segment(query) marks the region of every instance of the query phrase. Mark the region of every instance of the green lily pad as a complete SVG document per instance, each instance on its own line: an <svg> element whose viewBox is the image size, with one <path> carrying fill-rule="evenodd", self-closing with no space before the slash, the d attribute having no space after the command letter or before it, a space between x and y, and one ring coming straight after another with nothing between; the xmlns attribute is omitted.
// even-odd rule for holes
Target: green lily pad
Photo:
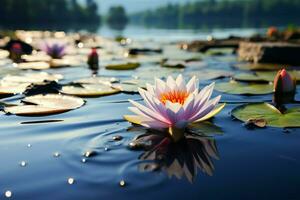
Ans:
<svg viewBox="0 0 300 200"><path fill-rule="evenodd" d="M5 50L0 50L0 59L4 59L8 57L9 56L9 52Z"/></svg>
<svg viewBox="0 0 300 200"><path fill-rule="evenodd" d="M25 83L9 82L1 82L0 87L0 95L11 95L21 93L23 93L26 89L31 83Z"/></svg>
<svg viewBox="0 0 300 200"><path fill-rule="evenodd" d="M38 54L28 55L22 55L22 59L26 61L27 62L49 62L51 59L51 57L45 54L41 53L36 53Z"/></svg>
<svg viewBox="0 0 300 200"><path fill-rule="evenodd" d="M167 60L169 61L162 62L161 65L162 67L171 68L179 68L179 69L187 67L185 66L185 62L181 61L177 61Z"/></svg>
<svg viewBox="0 0 300 200"><path fill-rule="evenodd" d="M270 82L274 81L274 77L276 76L277 72L275 71L261 71L263 72L247 73L241 73L234 76L234 79L237 80L241 81L258 82ZM292 70L294 71L289 71L289 74L293 77L298 81L300 80L300 71Z"/></svg>
<svg viewBox="0 0 300 200"><path fill-rule="evenodd" d="M115 94L120 92L118 89L110 87L110 86L103 84L83 84L82 87L68 86L64 86L61 91L61 92L65 94L77 96L82 97L97 97L110 95Z"/></svg>
<svg viewBox="0 0 300 200"><path fill-rule="evenodd" d="M267 70L274 71L274 70L276 71L282 69L283 66L287 66L286 65L274 64L270 64L254 63L242 63L240 64L236 64L235 67L242 70Z"/></svg>
<svg viewBox="0 0 300 200"><path fill-rule="evenodd" d="M77 80L74 81L74 83L87 84L105 84L110 85L110 83L114 83L119 81L120 80L114 77L87 77L89 78L84 78Z"/></svg>
<svg viewBox="0 0 300 200"><path fill-rule="evenodd" d="M81 65L81 62L77 61L79 60L71 59L64 58L62 59L51 59L50 64L51 68L69 67L73 66L77 66Z"/></svg>
<svg viewBox="0 0 300 200"><path fill-rule="evenodd" d="M236 81L233 81L229 82L217 83L215 87L216 90L222 92L232 94L236 94L253 95L257 95L268 94L273 92L273 85L271 84L253 84L234 82Z"/></svg>
<svg viewBox="0 0 300 200"><path fill-rule="evenodd" d="M50 68L50 64L46 62L27 62L25 63L21 63L17 64L17 67L20 69L26 69L41 70L48 69Z"/></svg>
<svg viewBox="0 0 300 200"><path fill-rule="evenodd" d="M4 111L7 113L12 114L23 116L35 116L46 115L57 114L65 112L79 108L85 104L84 100L80 98L63 95L55 94L49 94L45 95L38 95L27 97L23 100L24 103L33 104L35 105L21 105L11 106L5 107Z"/></svg>
<svg viewBox="0 0 300 200"><path fill-rule="evenodd" d="M207 70L195 71L189 72L188 74L190 77L195 76L201 81L202 80L208 80L222 78L229 77L233 75L233 73L229 71L213 69L205 69Z"/></svg>
<svg viewBox="0 0 300 200"><path fill-rule="evenodd" d="M155 77L158 78L162 78L166 77L170 75L176 77L183 69L165 68L158 66L153 66L149 67L143 67L138 69L132 76L138 78L142 80L149 80L153 81L154 76Z"/></svg>
<svg viewBox="0 0 300 200"><path fill-rule="evenodd" d="M106 66L106 69L111 70L133 70L139 67L140 65L140 63L124 63L122 64L111 64Z"/></svg>
<svg viewBox="0 0 300 200"><path fill-rule="evenodd" d="M267 126L284 128L287 127L300 127L300 107L296 107L289 109L284 113L282 113L276 108L270 104L266 103L256 103L252 104L248 104L236 107L232 112L232 115L236 118L244 122L255 119L256 120L265 120Z"/></svg>
<svg viewBox="0 0 300 200"><path fill-rule="evenodd" d="M60 74L50 74L45 72L41 72L39 73L26 73L23 75L7 75L1 80L2 84L4 82L21 83L40 83L46 80L51 81L57 81L63 79L63 76Z"/></svg>
<svg viewBox="0 0 300 200"><path fill-rule="evenodd" d="M138 93L138 88L141 87L140 85L136 84L125 83L121 83L119 84L113 84L112 87L116 89L122 91L120 92L131 93ZM144 88L143 86L142 88Z"/></svg>
<svg viewBox="0 0 300 200"><path fill-rule="evenodd" d="M222 129L219 127L215 125L209 121L202 121L204 122L196 123L191 123L188 127L189 132L199 135L204 136L208 136L217 134L222 135L223 133Z"/></svg>

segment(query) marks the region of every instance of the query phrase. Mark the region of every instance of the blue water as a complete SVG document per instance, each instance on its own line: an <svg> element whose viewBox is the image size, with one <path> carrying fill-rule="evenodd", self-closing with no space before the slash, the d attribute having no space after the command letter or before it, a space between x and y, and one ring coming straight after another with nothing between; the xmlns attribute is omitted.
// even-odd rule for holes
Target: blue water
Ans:
<svg viewBox="0 0 300 200"><path fill-rule="evenodd" d="M259 199L299 199L300 171L300 134L299 129L266 128L250 130L244 127L242 122L232 119L230 111L243 102L256 101L271 101L272 95L266 95L249 97L245 96L223 94L222 102L229 102L223 111L213 119L212 123L220 129L222 133L197 140L200 147L210 144L210 148L197 148L193 151L186 151L183 162L190 162L189 158L194 152L209 159L210 166L197 166L197 173L191 182L185 175L177 177L168 177L168 167L153 171L145 171L141 169L142 165L149 162L138 159L145 151L133 151L128 148L128 144L138 135L144 134L145 130L136 129L129 123L124 120L122 116L130 113L127 108L129 104L128 99L141 99L138 94L122 94L96 98L86 98L86 105L79 109L56 115L41 117L24 117L0 114L0 157L1 161L0 174L0 199L6 199L4 193L8 190L12 192L12 199L29 200L68 199L72 200L125 199ZM231 30L203 32L160 30L142 30L138 33L132 30L123 33L138 40L148 40L152 37L158 41L162 41L166 39L175 40L202 38L209 34L222 37L233 33L248 34L253 30ZM85 65L80 67L53 69L47 71L64 74L66 82L81 77L87 77L91 74ZM237 62L234 56L228 55L236 61L221 61L220 56L211 56L203 58L210 68L221 68L233 71L232 64ZM134 72L114 72L101 69L100 75L115 76L124 79ZM82 155L87 151L93 151L93 156L86 158ZM117 141L113 140L113 136L122 136L123 140ZM103 30L99 31L108 37L113 35ZM74 178L74 184L68 184L68 178ZM172 171L181 174L182 169L176 168ZM201 81L201 85L209 84L211 81ZM21 161L26 161L26 167L20 166ZM120 186L120 181L125 181L125 186ZM201 68L194 72L201 73ZM58 157L53 156L57 151ZM298 95L300 91L298 86Z"/></svg>

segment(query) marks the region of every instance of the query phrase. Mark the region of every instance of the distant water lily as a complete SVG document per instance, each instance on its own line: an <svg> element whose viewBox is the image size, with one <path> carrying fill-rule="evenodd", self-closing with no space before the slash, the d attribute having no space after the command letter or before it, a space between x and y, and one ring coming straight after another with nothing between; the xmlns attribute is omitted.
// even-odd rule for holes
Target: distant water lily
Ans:
<svg viewBox="0 0 300 200"><path fill-rule="evenodd" d="M14 62L18 63L22 61L21 56L23 53L22 47L20 43L15 43L11 46L10 50L10 54L9 56Z"/></svg>
<svg viewBox="0 0 300 200"><path fill-rule="evenodd" d="M42 45L41 50L42 50L48 54L50 56L55 59L61 59L66 53L66 44L57 42L46 42Z"/></svg>
<svg viewBox="0 0 300 200"><path fill-rule="evenodd" d="M186 84L181 74L175 80L170 76L168 77L166 82L156 78L154 86L147 84L147 91L143 89L139 88L139 94L144 98L145 106L132 100L128 100L134 105L128 109L137 115L128 115L124 116L125 119L133 123L138 124L151 129L155 129L168 132L172 138L176 141L180 140L184 135L185 130L190 123L198 122L206 120L212 117L222 110L223 106L216 106L220 100L221 96L210 99L214 88L214 83L207 86L200 91L198 87L198 82L194 76L187 84Z"/></svg>

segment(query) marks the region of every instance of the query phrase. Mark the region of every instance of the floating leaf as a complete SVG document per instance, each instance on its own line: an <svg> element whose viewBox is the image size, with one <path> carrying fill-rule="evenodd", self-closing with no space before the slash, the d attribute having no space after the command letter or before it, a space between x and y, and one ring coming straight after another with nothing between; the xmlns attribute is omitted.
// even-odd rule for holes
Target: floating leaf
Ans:
<svg viewBox="0 0 300 200"><path fill-rule="evenodd" d="M271 84L251 84L241 83L233 81L229 82L218 83L216 84L215 89L221 92L232 94L238 94L251 95L255 95L268 94L273 92L273 85Z"/></svg>
<svg viewBox="0 0 300 200"><path fill-rule="evenodd" d="M240 106L236 107L232 112L232 115L236 118L244 122L246 122L249 120L265 120L267 126L278 127L284 128L285 127L300 127L300 107L297 107L289 109L284 113L282 113L276 108L270 104L266 103L256 103L252 104L247 104Z"/></svg>
<svg viewBox="0 0 300 200"><path fill-rule="evenodd" d="M120 92L134 93L138 93L138 91L139 85L135 84L131 84L122 83L118 84L113 84L112 87L116 89L122 91Z"/></svg>
<svg viewBox="0 0 300 200"><path fill-rule="evenodd" d="M119 81L120 80L114 77L90 77L88 78L84 78L74 81L75 83L86 84L105 84L110 85L110 83L114 83Z"/></svg>
<svg viewBox="0 0 300 200"><path fill-rule="evenodd" d="M21 63L17 64L17 67L21 69L29 69L38 70L49 69L50 67L49 63L45 62L27 62L25 63Z"/></svg>
<svg viewBox="0 0 300 200"><path fill-rule="evenodd" d="M246 73L241 73L234 76L234 79L237 80L242 81L265 82L270 82L274 81L274 77L276 76L277 72L275 71L267 71L269 72L264 72ZM292 70L294 71L289 71L289 74L297 80L299 81L300 79L300 71Z"/></svg>
<svg viewBox="0 0 300 200"><path fill-rule="evenodd" d="M123 64L111 64L106 66L106 69L111 70L132 70L138 68L140 65L140 63L125 63Z"/></svg>
<svg viewBox="0 0 300 200"><path fill-rule="evenodd" d="M205 80L216 79L221 78L228 77L232 76L232 72L227 71L223 70L208 69L206 70L197 71L189 72L188 75L191 76L195 76L200 80Z"/></svg>
<svg viewBox="0 0 300 200"><path fill-rule="evenodd" d="M49 62L51 59L51 57L45 54L39 53L31 55L22 55L22 59L26 61L27 62Z"/></svg>
<svg viewBox="0 0 300 200"><path fill-rule="evenodd" d="M21 105L15 106L5 107L4 111L7 113L24 116L28 116L45 115L55 114L69 111L75 109L76 109L84 105L84 100L80 98L63 95L52 94L49 94L45 95L38 95L27 97L22 101L25 103L34 104L36 105Z"/></svg>
<svg viewBox="0 0 300 200"><path fill-rule="evenodd" d="M111 87L107 85L101 84L83 84L82 87L68 86L64 86L61 91L62 93L72 95L83 97L96 97L110 95L115 94L120 92L119 90Z"/></svg>
<svg viewBox="0 0 300 200"><path fill-rule="evenodd" d="M287 66L288 65L271 64L254 63L242 63L234 65L236 68L243 70L265 70L276 71L282 69L283 66Z"/></svg>
<svg viewBox="0 0 300 200"><path fill-rule="evenodd" d="M2 82L0 85L0 95L12 95L14 94L23 93L30 84L31 83L22 83L6 82Z"/></svg>
<svg viewBox="0 0 300 200"><path fill-rule="evenodd" d="M50 62L50 66L53 68L65 67L74 66L79 66L81 63L78 61L74 59L75 60L68 59L62 58L64 59L52 59Z"/></svg>
<svg viewBox="0 0 300 200"><path fill-rule="evenodd" d="M3 82L7 82L24 83L38 83L42 82L46 80L51 81L57 81L62 79L64 77L60 74L50 74L45 72L42 72L38 73L26 73L22 76L16 76L8 75L4 77L1 81Z"/></svg>
<svg viewBox="0 0 300 200"><path fill-rule="evenodd" d="M178 69L182 68L185 68L185 62L181 61L168 60L166 61L161 63L162 68L163 67L170 68L180 68Z"/></svg>
<svg viewBox="0 0 300 200"><path fill-rule="evenodd" d="M223 132L221 128L208 121L204 121L204 122L193 123L188 126L189 133L190 132L198 135L207 136L214 134L223 134Z"/></svg>
<svg viewBox="0 0 300 200"><path fill-rule="evenodd" d="M144 79L133 79L129 80L125 80L118 84L113 84L112 87L117 89L123 92L132 93L138 93L138 88L146 88L146 84L149 83L149 84L153 83L153 78L152 80Z"/></svg>
<svg viewBox="0 0 300 200"><path fill-rule="evenodd" d="M0 59L3 59L8 57L9 56L9 52L5 50L0 50Z"/></svg>

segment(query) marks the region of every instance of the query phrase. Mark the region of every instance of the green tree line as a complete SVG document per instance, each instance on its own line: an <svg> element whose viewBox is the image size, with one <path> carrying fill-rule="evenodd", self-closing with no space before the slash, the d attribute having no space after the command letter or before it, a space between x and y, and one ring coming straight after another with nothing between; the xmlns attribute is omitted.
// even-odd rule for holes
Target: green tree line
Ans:
<svg viewBox="0 0 300 200"><path fill-rule="evenodd" d="M177 4L169 4L166 6L158 8L159 9L149 10L133 14L130 18L131 22L141 24L145 24L149 26L176 27L198 27L214 25L220 25L224 27L243 26L258 26L273 25L296 24L300 23L300 0L246 0L242 1L234 0L225 0L221 1L213 0L205 0L203 1L192 2L181 5Z"/></svg>
<svg viewBox="0 0 300 200"><path fill-rule="evenodd" d="M78 0L0 0L0 27L11 27L22 28L27 26L43 26L47 27L56 26L71 26L75 24L100 24L101 20L100 16L98 12L98 5L92 0L86 0L85 4L81 4L76 1Z"/></svg>

